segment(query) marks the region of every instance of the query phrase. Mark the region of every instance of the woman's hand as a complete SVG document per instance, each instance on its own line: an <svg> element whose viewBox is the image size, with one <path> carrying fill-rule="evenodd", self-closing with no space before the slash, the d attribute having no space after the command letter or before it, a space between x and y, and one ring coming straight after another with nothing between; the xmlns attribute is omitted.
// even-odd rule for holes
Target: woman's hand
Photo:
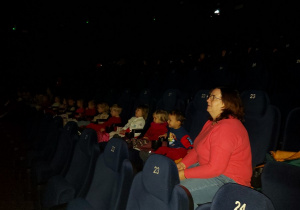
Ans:
<svg viewBox="0 0 300 210"><path fill-rule="evenodd" d="M177 166L178 170L182 170L186 169L186 167L184 163L183 162L179 162L178 164L177 162Z"/></svg>
<svg viewBox="0 0 300 210"><path fill-rule="evenodd" d="M103 128L101 128L100 131L101 132L105 131L105 129Z"/></svg>
<svg viewBox="0 0 300 210"><path fill-rule="evenodd" d="M181 180L185 180L186 178L184 174L184 170L179 170L179 179Z"/></svg>

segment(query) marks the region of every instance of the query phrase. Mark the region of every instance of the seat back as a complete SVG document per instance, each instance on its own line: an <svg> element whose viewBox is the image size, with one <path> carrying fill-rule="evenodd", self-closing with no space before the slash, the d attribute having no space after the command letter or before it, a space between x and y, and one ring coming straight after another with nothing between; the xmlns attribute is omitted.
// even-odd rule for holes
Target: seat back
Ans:
<svg viewBox="0 0 300 210"><path fill-rule="evenodd" d="M267 163L264 167L261 178L262 184L262 191L265 195L269 197L273 204L276 209L298 209L299 207L300 184L300 167L289 164L282 162L271 161Z"/></svg>
<svg viewBox="0 0 300 210"><path fill-rule="evenodd" d="M82 133L78 142L75 147L73 156L68 170L64 178L70 184L74 187L75 191L75 197L85 196L87 192L90 185L95 166L96 161L100 153L100 150L98 144L96 131L87 127Z"/></svg>
<svg viewBox="0 0 300 210"><path fill-rule="evenodd" d="M128 148L127 143L123 140L119 138L112 138L108 143L103 153L99 157L97 161L96 166L94 173L92 182L86 197L86 201L92 206L96 209L111 209L118 210L125 209L129 192L133 177L133 169L131 164L128 158Z"/></svg>
<svg viewBox="0 0 300 210"><path fill-rule="evenodd" d="M236 183L226 183L218 190L210 204L210 208L207 207L208 204L201 206L197 207L197 210L202 210L207 209L214 210L218 210L222 209L223 210L244 209L267 210L274 210L272 203L268 197L261 193L249 187L244 186Z"/></svg>
<svg viewBox="0 0 300 210"><path fill-rule="evenodd" d="M121 91L120 95L117 101L117 104L122 107L122 111L120 115L122 122L127 122L132 116L132 113L134 113L134 97L132 91L129 89L123 89L125 90ZM123 124L125 123L121 123Z"/></svg>
<svg viewBox="0 0 300 210"><path fill-rule="evenodd" d="M245 118L244 125L248 132L251 146L252 156L252 165L255 166L264 162L266 154L276 146L278 141L280 126L280 112L278 108L270 104L269 97L265 91L257 90L249 90L242 92L241 96L245 109Z"/></svg>
<svg viewBox="0 0 300 210"><path fill-rule="evenodd" d="M64 168L68 168L72 157L75 145L77 142L79 138L78 133L78 128L77 123L73 121L69 121L64 127L63 130L60 135L56 151L54 156L50 163L50 166L53 171L54 176L55 175L60 174L65 175Z"/></svg>
<svg viewBox="0 0 300 210"><path fill-rule="evenodd" d="M300 149L300 131L299 127L300 119L300 107L298 107L293 109L289 112L289 113L286 120L285 125L283 132L283 139L282 150L291 151L299 151Z"/></svg>
<svg viewBox="0 0 300 210"><path fill-rule="evenodd" d="M191 102L188 105L185 113L186 119L183 125L184 128L189 132L191 139L195 139L200 132L202 128L205 123L209 118L209 114L207 111L207 101L206 103L207 98L206 98L209 94L209 90L199 90L195 95Z"/></svg>
<svg viewBox="0 0 300 210"><path fill-rule="evenodd" d="M45 140L41 145L42 145L41 152L41 158L49 162L51 161L55 153L57 146L60 134L61 134L63 127L63 121L62 117L58 116L55 116L52 123L50 123L49 128L49 130L47 136Z"/></svg>
<svg viewBox="0 0 300 210"><path fill-rule="evenodd" d="M144 166L142 171L137 174L134 178L131 188L126 209L129 210L137 210L141 209L145 210L156 209L169 209L175 210L180 209L184 210L189 209L189 198L185 190L179 185L180 181L179 180L178 171L175 163L170 159L164 156L156 154L152 154L147 160Z"/></svg>
<svg viewBox="0 0 300 210"><path fill-rule="evenodd" d="M184 113L186 108L186 103L185 98L182 93L182 92L177 89L167 89L163 94L163 95L160 100L158 100L157 104L156 109L161 109L169 112L175 109L176 109Z"/></svg>

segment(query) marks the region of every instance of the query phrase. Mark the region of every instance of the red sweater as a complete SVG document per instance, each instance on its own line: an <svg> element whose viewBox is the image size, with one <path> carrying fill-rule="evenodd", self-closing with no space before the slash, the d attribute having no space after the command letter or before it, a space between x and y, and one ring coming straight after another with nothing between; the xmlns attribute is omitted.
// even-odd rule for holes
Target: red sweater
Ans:
<svg viewBox="0 0 300 210"><path fill-rule="evenodd" d="M107 121L102 124L95 124L91 123L86 126L86 128L91 128L97 131L100 131L101 127L102 128L106 129L105 128L110 126L114 124L118 124L121 123L121 118L119 117L110 117Z"/></svg>
<svg viewBox="0 0 300 210"><path fill-rule="evenodd" d="M149 129L147 131L144 136L145 137L146 137L150 140L158 140L158 138L159 136L164 134L167 133L168 130L167 125L168 125L167 122L162 123L158 123L152 122Z"/></svg>
<svg viewBox="0 0 300 210"><path fill-rule="evenodd" d="M204 179L216 177L222 174L232 179L238 183L246 186L250 186L250 184L252 173L252 161L250 144L248 134L244 126L238 119L231 118L229 119L224 119L213 125L211 121L207 121L200 133L196 138L194 142L194 148L186 155L182 161L186 167L184 171L186 178L202 178ZM189 166L198 162L200 166L188 169Z"/></svg>

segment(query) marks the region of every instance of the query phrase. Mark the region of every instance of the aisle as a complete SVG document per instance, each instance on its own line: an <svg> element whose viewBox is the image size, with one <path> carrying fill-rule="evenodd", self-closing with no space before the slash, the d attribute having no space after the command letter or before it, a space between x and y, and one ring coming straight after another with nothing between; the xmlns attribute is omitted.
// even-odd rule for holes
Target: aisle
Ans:
<svg viewBox="0 0 300 210"><path fill-rule="evenodd" d="M0 142L1 140L0 152L0 210L33 210L33 202L31 198L27 192L25 174L20 172L20 167L17 163L17 152L22 152L20 143L22 134L24 132L22 127L15 122L11 122L7 119L0 119ZM16 150L17 147L20 150Z"/></svg>

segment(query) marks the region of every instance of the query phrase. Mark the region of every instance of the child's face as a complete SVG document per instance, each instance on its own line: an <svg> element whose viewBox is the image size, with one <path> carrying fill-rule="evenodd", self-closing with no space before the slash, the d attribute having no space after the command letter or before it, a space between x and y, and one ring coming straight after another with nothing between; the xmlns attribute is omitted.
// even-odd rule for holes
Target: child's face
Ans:
<svg viewBox="0 0 300 210"><path fill-rule="evenodd" d="M60 103L60 98L59 97L55 97L55 101L56 103Z"/></svg>
<svg viewBox="0 0 300 210"><path fill-rule="evenodd" d="M88 103L88 108L90 109L94 109L95 107L95 105L91 102Z"/></svg>
<svg viewBox="0 0 300 210"><path fill-rule="evenodd" d="M73 106L74 104L74 100L73 99L69 99L68 101L68 105Z"/></svg>
<svg viewBox="0 0 300 210"><path fill-rule="evenodd" d="M142 117L143 115L143 114L141 109L136 109L135 113L135 117Z"/></svg>
<svg viewBox="0 0 300 210"><path fill-rule="evenodd" d="M102 107L98 106L97 109L98 113L103 113L104 111L104 109Z"/></svg>
<svg viewBox="0 0 300 210"><path fill-rule="evenodd" d="M181 122L177 120L176 121L176 116L172 115L169 115L168 118L168 124L170 128L172 128L176 129L180 128L181 124Z"/></svg>
<svg viewBox="0 0 300 210"><path fill-rule="evenodd" d="M111 111L111 116L116 117L120 116L119 115L119 112L113 109Z"/></svg>
<svg viewBox="0 0 300 210"><path fill-rule="evenodd" d="M160 121L160 116L156 114L153 114L153 122L156 123L162 123L161 119Z"/></svg>
<svg viewBox="0 0 300 210"><path fill-rule="evenodd" d="M78 100L77 101L77 105L78 107L82 107L82 101Z"/></svg>

